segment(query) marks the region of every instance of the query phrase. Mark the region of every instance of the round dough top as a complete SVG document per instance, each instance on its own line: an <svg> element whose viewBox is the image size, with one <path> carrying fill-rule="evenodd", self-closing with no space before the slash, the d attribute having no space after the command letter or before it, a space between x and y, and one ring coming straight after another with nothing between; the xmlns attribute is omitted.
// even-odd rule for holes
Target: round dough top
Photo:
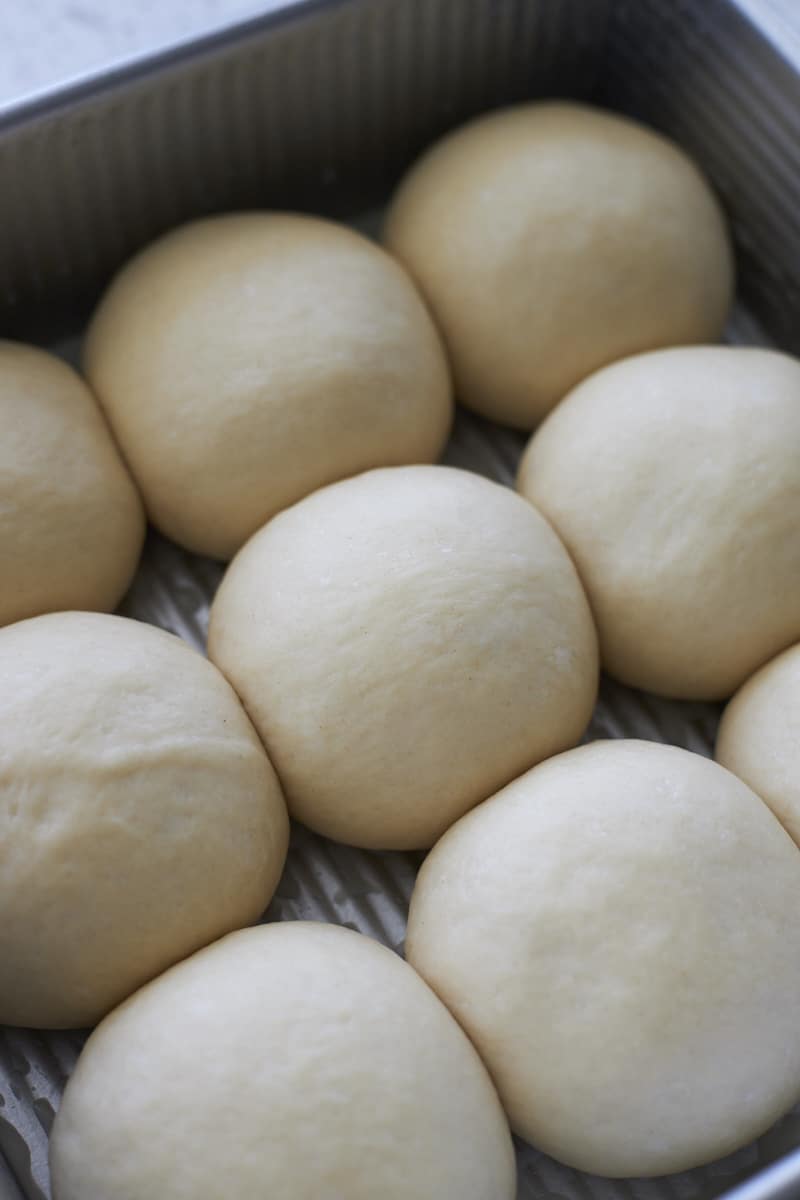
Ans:
<svg viewBox="0 0 800 1200"><path fill-rule="evenodd" d="M541 764L464 817L442 839L423 864L411 901L406 956L450 1008L479 1051L495 1082L514 1129L542 1150L581 1170L609 1176L653 1175L682 1170L726 1154L761 1133L800 1097L800 1033L795 1010L800 978L800 853L767 808L740 780L710 761L681 749L645 742L614 740L578 748Z"/></svg>
<svg viewBox="0 0 800 1200"><path fill-rule="evenodd" d="M419 294L402 268L382 249L350 229L320 219L290 214L246 213L204 219L174 230L140 253L116 277L92 319L84 364L143 494L150 517L163 532L188 549L227 560L270 516L322 485L372 467L436 459L448 434L452 413L449 372L439 337Z"/></svg>
<svg viewBox="0 0 800 1200"><path fill-rule="evenodd" d="M778 656L752 676L732 698L722 717L715 752L718 761L745 781L769 806L796 842L800 846L800 642Z"/></svg>
<svg viewBox="0 0 800 1200"><path fill-rule="evenodd" d="M228 570L212 606L208 653L235 686L265 743L283 783L292 815L327 837L370 848L408 849L428 846L466 810L533 763L577 742L589 720L597 688L597 646L590 612L570 558L544 518L511 491L472 473L444 467L418 466L374 471L321 490L274 519L243 548Z"/></svg>
<svg viewBox="0 0 800 1200"><path fill-rule="evenodd" d="M51 1167L57 1200L122 1200L149 1195L164 1200L227 1200L231 1197L342 1200L514 1200L515 1166L509 1130L489 1077L469 1041L423 981L395 954L364 936L333 925L289 921L232 934L153 981L108 1018L91 1037L66 1090L51 1139Z"/></svg>
<svg viewBox="0 0 800 1200"><path fill-rule="evenodd" d="M224 933L257 919L268 904L282 868L288 841L288 819L279 784L261 744L232 689L214 667L174 635L126 618L69 612L42 616L0 630L0 1023L45 1027L75 1027L91 1024L153 975Z"/></svg>
<svg viewBox="0 0 800 1200"><path fill-rule="evenodd" d="M518 488L548 516L571 552L589 597L598 627L603 665L624 683L680 699L716 700L727 697L757 668L800 636L800 363L789 356L767 350L724 347L694 347L655 352L612 365L584 382L561 403L530 441L519 470Z"/></svg>
<svg viewBox="0 0 800 1200"><path fill-rule="evenodd" d="M570 388L591 372L621 357L661 346L717 340L733 296L733 260L723 216L703 176L678 147L655 132L618 115L574 103L536 102L495 112L471 122L438 142L408 173L391 206L385 235L388 246L407 266L427 298L449 350L458 398L484 415L526 429L532 428Z"/></svg>
<svg viewBox="0 0 800 1200"><path fill-rule="evenodd" d="M0 593L0 626L58 609L112 610L121 599L136 568L145 532L144 512L138 496L92 395L78 375L63 361L40 349L9 341L0 341L0 562L3 566Z"/></svg>

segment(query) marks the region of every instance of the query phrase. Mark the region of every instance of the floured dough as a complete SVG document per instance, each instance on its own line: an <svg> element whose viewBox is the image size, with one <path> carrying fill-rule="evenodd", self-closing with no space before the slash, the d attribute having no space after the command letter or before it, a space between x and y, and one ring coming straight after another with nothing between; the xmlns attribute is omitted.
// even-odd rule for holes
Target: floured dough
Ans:
<svg viewBox="0 0 800 1200"><path fill-rule="evenodd" d="M182 957L230 930L257 919L269 902L284 862L289 826L280 787L261 744L232 690L213 666L172 634L122 617L70 613L41 616L0 630L0 1023L45 1027L83 1026L94 1022L141 984Z"/></svg>
<svg viewBox="0 0 800 1200"><path fill-rule="evenodd" d="M715 752L718 761L745 781L769 806L796 842L800 845L800 643L776 657L745 683L728 704L721 721Z"/></svg>
<svg viewBox="0 0 800 1200"><path fill-rule="evenodd" d="M0 340L0 571L0 625L59 609L113 609L121 599L135 570L144 537L144 516L141 503L95 401L85 384L67 364L38 348Z"/></svg>
<svg viewBox="0 0 800 1200"><path fill-rule="evenodd" d="M606 1176L641 1176L680 1171L726 1154L760 1134L800 1098L800 1032L796 1001L800 986L800 853L764 803L733 775L698 755L658 744L623 740L593 743L542 763L459 821L433 850L421 868L411 903L406 955L453 1012L488 1065L514 1129L539 1148L573 1167Z"/></svg>
<svg viewBox="0 0 800 1200"><path fill-rule="evenodd" d="M143 494L151 519L164 533L191 550L227 560L270 516L320 486L371 467L436 459L448 434L452 410L448 369L439 337L419 295L403 270L381 249L353 231L316 218L285 214L248 213L204 219L178 229L151 245L124 267L102 300L88 333L84 364Z"/></svg>
<svg viewBox="0 0 800 1200"><path fill-rule="evenodd" d="M431 991L399 957L370 939L336 926L291 921L232 934L155 980L105 1020L89 1041L66 1090L51 1140L51 1166L56 1200L232 1200L514 1200L515 1166L509 1131L492 1085L473 1047Z"/></svg>
<svg viewBox="0 0 800 1200"><path fill-rule="evenodd" d="M677 698L714 700L728 697L755 669L800 637L800 361L761 348L697 347L666 350L635 357L598 372L571 393L533 436L520 466L518 486L550 519L572 554L594 610L605 668L624 683Z"/></svg>
<svg viewBox="0 0 800 1200"><path fill-rule="evenodd" d="M235 686L262 737L284 785L291 814L317 831L338 840L372 848L428 847L461 814L536 761L576 743L589 720L598 684L596 638L589 609L568 554L543 518L511 491L471 473L444 467L418 466L374 471L321 490L274 519L244 547L229 568L212 606L208 653Z"/></svg>
<svg viewBox="0 0 800 1200"><path fill-rule="evenodd" d="M592 371L623 356L664 345L714 341L721 332L732 297L733 261L722 212L702 175L678 147L660 135L618 115L574 103L538 102L499 111L475 120L437 143L408 173L391 206L386 231L387 246L407 265L427 298L450 352L458 398L484 415L523 428L531 429L569 389Z"/></svg>

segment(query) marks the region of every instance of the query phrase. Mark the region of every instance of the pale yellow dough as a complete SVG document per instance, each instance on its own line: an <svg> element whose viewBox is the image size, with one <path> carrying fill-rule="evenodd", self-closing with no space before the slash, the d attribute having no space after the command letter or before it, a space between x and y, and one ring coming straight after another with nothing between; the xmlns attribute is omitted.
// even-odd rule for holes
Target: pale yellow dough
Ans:
<svg viewBox="0 0 800 1200"><path fill-rule="evenodd" d="M707 183L682 150L660 135L618 115L573 103L538 102L496 112L470 123L437 143L409 172L391 205L385 235L387 245L407 266L427 298L450 352L458 398L485 416L531 429L569 389L592 371L623 356L662 346L715 340L721 332L733 293L733 260L723 215Z"/></svg>
<svg viewBox="0 0 800 1200"><path fill-rule="evenodd" d="M508 1127L488 1075L467 1038L423 981L395 954L364 936L333 925L290 922L234 933L155 980L105 1020L88 1043L67 1087L51 1138L51 1164L55 1200L412 1200L512 1200L516 1193L514 1157Z"/></svg>
<svg viewBox="0 0 800 1200"><path fill-rule="evenodd" d="M796 842L800 845L800 643L776 657L747 681L731 700L722 717L715 752L716 760L743 779L769 806Z"/></svg>
<svg viewBox="0 0 800 1200"><path fill-rule="evenodd" d="M0 340L0 573L0 626L57 609L112 610L121 599L137 566L146 524L141 503L92 394L70 366L43 350L17 343Z"/></svg>
<svg viewBox="0 0 800 1200"><path fill-rule="evenodd" d="M449 373L439 337L419 295L405 272L383 250L352 230L315 218L285 214L249 213L204 219L177 229L150 246L124 267L102 300L89 330L84 363L157 528L188 549L227 560L269 517L320 486L375 466L435 460L447 438L452 412Z"/></svg>
<svg viewBox="0 0 800 1200"><path fill-rule="evenodd" d="M0 1023L45 1027L83 1026L94 1022L141 984L182 957L227 932L258 918L268 903L282 869L288 841L288 821L280 787L261 744L231 688L214 667L174 635L122 617L71 613L41 616L0 630Z"/></svg>
<svg viewBox="0 0 800 1200"><path fill-rule="evenodd" d="M544 518L512 492L477 475L446 467L418 466L374 471L317 492L272 521L245 546L228 569L211 610L208 653L235 686L268 749L285 788L291 814L327 837L362 846L399 849L429 846L460 815L530 765L577 742L590 718L598 682L596 637L587 603L570 558Z"/></svg>
<svg viewBox="0 0 800 1200"><path fill-rule="evenodd" d="M521 463L517 487L549 517L570 551L584 582L598 627L603 664L610 673L627 684L680 699L725 699L756 669L800 636L800 361L765 349L696 346L638 356L604 369L576 388L533 436Z"/></svg>
<svg viewBox="0 0 800 1200"><path fill-rule="evenodd" d="M581 1170L608 1176L641 1176L680 1171L726 1154L760 1134L800 1098L800 1027L796 1015L800 984L800 853L760 798L717 764L678 748L625 740L593 743L542 763L459 821L432 851L421 869L411 902L406 956L455 1014L488 1066L514 1129L540 1149Z"/></svg>

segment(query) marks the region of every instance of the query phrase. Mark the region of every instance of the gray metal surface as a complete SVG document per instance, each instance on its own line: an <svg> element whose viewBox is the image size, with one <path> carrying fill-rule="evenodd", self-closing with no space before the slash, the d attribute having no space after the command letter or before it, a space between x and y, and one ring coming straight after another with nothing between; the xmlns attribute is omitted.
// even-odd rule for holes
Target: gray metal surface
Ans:
<svg viewBox="0 0 800 1200"><path fill-rule="evenodd" d="M726 1193L724 1200L796 1200L800 1193L800 1149L788 1155L780 1161L746 1182Z"/></svg>
<svg viewBox="0 0 800 1200"><path fill-rule="evenodd" d="M615 0L596 98L655 125L679 141L702 165L721 196L734 232L741 294L783 348L800 353L800 4L759 3L749 0Z"/></svg>
<svg viewBox="0 0 800 1200"><path fill-rule="evenodd" d="M84 308L119 261L161 229L203 211L248 204L301 207L347 215L382 195L423 144L474 112L529 94L591 94L662 127L685 143L712 175L725 200L737 234L744 298L730 331L734 340L798 346L800 335L800 141L795 104L799 86L789 43L754 25L744 0L354 0L300 0L276 14L133 65L17 111L0 112L0 334L77 329ZM334 845L297 827L285 873L267 918L336 920L401 948L417 856L362 852ZM47 1133L83 1039L81 1034L0 1030L0 1200L41 1200L48 1196ZM606 1181L570 1170L520 1144L520 1200L701 1200L719 1195L800 1143L800 1113L795 1111L754 1144L707 1168L653 1181ZM210 600L220 577L219 565L186 554L153 533L123 611L168 628L202 648ZM659 701L606 682L588 737L636 735L709 753L718 713L715 707ZM461 413L446 460L509 483L522 443L518 436ZM745 1185L735 1200L787 1200L800 1194L800 1163L795 1156Z"/></svg>
<svg viewBox="0 0 800 1200"><path fill-rule="evenodd" d="M609 0L376 0L294 0L275 12L111 72L21 108L0 111L0 328L7 334L42 334L40 323L68 324L124 259L159 232L189 216L229 207L260 205L339 213L357 211L380 196L423 145L447 128L482 109L531 94L560 90L580 93L592 86L599 61Z"/></svg>

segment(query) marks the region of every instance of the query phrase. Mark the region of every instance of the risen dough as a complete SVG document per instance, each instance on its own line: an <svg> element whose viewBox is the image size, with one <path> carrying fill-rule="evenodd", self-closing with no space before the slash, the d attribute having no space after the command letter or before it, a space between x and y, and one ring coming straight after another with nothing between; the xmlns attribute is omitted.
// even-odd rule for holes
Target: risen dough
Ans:
<svg viewBox="0 0 800 1200"><path fill-rule="evenodd" d="M134 574L144 535L144 517L141 503L90 391L67 364L40 349L5 341L0 343L0 498L0 625L61 608L114 609Z"/></svg>
<svg viewBox="0 0 800 1200"><path fill-rule="evenodd" d="M353 231L322 220L294 215L250 213L196 221L163 237L128 264L111 285L92 322L86 347L85 366L144 496L151 519L167 535L193 551L228 559L271 515L322 485L374 466L436 459L450 428L451 402L448 370L439 338L421 299L403 270L384 251Z"/></svg>
<svg viewBox="0 0 800 1200"><path fill-rule="evenodd" d="M399 957L371 940L337 926L291 922L234 933L155 980L109 1017L92 1036L67 1087L51 1140L51 1165L56 1200L232 1200L514 1200L515 1166L508 1128L492 1085L473 1047L431 991Z"/></svg>
<svg viewBox="0 0 800 1200"><path fill-rule="evenodd" d="M797 843L800 844L800 643L776 657L744 684L727 706L720 725L715 754L718 761L741 778L763 798Z"/></svg>
<svg viewBox="0 0 800 1200"><path fill-rule="evenodd" d="M225 932L256 919L267 905L282 869L289 834L285 806L274 772L237 698L216 669L179 639L153 627L119 617L74 613L37 617L0 631L0 1023L55 1027L91 1024L151 976Z"/></svg>
<svg viewBox="0 0 800 1200"><path fill-rule="evenodd" d="M407 957L455 1014L488 1066L515 1131L555 1157L582 1170L610 1176L652 1175L682 1170L730 1152L759 1134L800 1097L800 1028L796 1017L800 976L800 853L767 808L745 785L717 765L681 749L643 742L613 740L579 748L540 765L459 821L436 846L421 869L412 900L406 946Z"/></svg>
<svg viewBox="0 0 800 1200"><path fill-rule="evenodd" d="M245 546L228 570L212 607L208 652L240 694L276 765L293 815L326 836L365 847L410 848L429 846L458 816L534 762L576 743L588 721L597 688L596 638L587 604L568 554L544 519L510 491L473 474L444 467L421 466L375 471L323 489L274 519Z"/></svg>
<svg viewBox="0 0 800 1200"><path fill-rule="evenodd" d="M627 684L683 699L721 699L731 694L758 666L800 637L800 363L786 355L758 349L705 347L667 350L636 357L600 371L570 394L533 437L521 463L518 486L551 520L573 556L590 599L600 635L601 656L608 671Z"/></svg>
<svg viewBox="0 0 800 1200"><path fill-rule="evenodd" d="M578 381L601 366L629 354L665 345L716 340L731 302L733 279L732 257L722 214L705 180L679 148L656 133L619 116L571 103L532 103L484 116L443 139L413 167L390 207L386 242L413 274L429 302L450 351L458 398L486 416L529 429Z"/></svg>

